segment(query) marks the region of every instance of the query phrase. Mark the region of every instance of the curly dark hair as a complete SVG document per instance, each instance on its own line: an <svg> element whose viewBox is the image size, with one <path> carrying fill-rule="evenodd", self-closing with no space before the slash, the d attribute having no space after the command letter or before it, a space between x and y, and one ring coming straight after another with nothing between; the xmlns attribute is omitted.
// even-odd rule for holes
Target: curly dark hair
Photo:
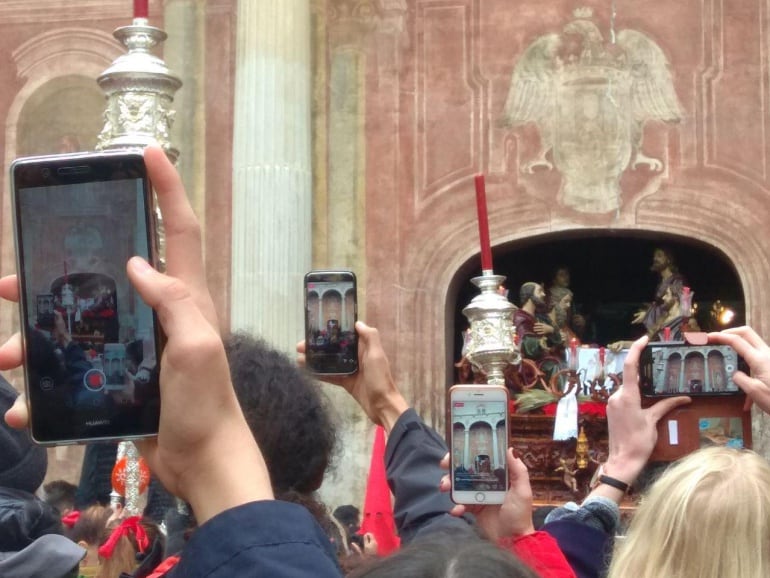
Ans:
<svg viewBox="0 0 770 578"><path fill-rule="evenodd" d="M294 492L311 493L320 487L326 470L330 463L336 440L336 430L319 387L284 354L274 349L262 340L244 333L234 333L224 340L234 388L247 422L262 452L269 471L274 492L278 495Z"/></svg>

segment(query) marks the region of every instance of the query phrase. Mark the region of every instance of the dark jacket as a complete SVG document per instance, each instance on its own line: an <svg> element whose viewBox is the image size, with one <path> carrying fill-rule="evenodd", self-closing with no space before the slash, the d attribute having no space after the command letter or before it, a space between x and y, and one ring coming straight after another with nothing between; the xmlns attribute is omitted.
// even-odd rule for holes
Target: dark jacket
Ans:
<svg viewBox="0 0 770 578"><path fill-rule="evenodd" d="M5 488L0 488L0 552L17 552L25 548L42 535L49 534L63 534L63 529L59 514L55 509L33 495L21 490Z"/></svg>
<svg viewBox="0 0 770 578"><path fill-rule="evenodd" d="M439 484L445 472L439 464L448 451L445 440L422 421L414 409L410 408L401 415L389 435L385 453L386 471L389 486L394 496L394 517L402 545L437 530L465 532L475 535L471 518L458 518L448 513L455 506L448 493L439 492Z"/></svg>
<svg viewBox="0 0 770 578"><path fill-rule="evenodd" d="M328 538L305 508L281 501L263 501L245 504L221 513L198 528L184 549L181 560L166 576L177 578L227 578L246 576L269 576L273 578L311 576L318 578L342 576ZM467 520L451 516L448 512L453 506L449 496L438 491L438 484L444 472L438 464L447 450L443 439L423 422L411 408L401 416L389 436L385 457L388 482L395 495L394 515L403 544L434 531L454 530L471 535L475 534Z"/></svg>
<svg viewBox="0 0 770 578"><path fill-rule="evenodd" d="M250 577L293 578L305 576L317 578L339 578L341 574L329 540L306 509L297 505L275 500L248 503L223 512L209 520L197 529L188 543L180 561L167 576L178 578L219 578Z"/></svg>

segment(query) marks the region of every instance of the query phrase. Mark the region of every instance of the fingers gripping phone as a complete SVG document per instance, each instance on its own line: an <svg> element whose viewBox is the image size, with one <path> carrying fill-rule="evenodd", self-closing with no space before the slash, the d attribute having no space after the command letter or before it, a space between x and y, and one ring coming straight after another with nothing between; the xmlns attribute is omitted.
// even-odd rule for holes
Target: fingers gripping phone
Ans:
<svg viewBox="0 0 770 578"><path fill-rule="evenodd" d="M354 327L357 317L357 290L355 274L349 271L312 271L307 273L304 280L305 294L305 324L306 366L312 373L330 375L349 375L358 372L358 337Z"/></svg>
<svg viewBox="0 0 770 578"><path fill-rule="evenodd" d="M139 438L157 434L160 408L158 369L160 334L154 311L144 303L129 282L125 264L135 254L155 263L155 230L151 190L141 152L103 152L18 159L11 164L12 196L22 332L25 357L24 367L32 438L39 443L49 445L118 438Z"/></svg>
<svg viewBox="0 0 770 578"><path fill-rule="evenodd" d="M449 389L449 403L451 474L451 498L456 504L502 504L508 487L508 473L506 455L509 428L508 417L508 392L505 387L474 385L456 385Z"/></svg>

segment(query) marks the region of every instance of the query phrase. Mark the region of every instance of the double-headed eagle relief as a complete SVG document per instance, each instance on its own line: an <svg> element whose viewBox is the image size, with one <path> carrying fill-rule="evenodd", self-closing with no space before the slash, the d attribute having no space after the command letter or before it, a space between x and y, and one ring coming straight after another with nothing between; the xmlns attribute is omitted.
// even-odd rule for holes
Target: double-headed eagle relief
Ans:
<svg viewBox="0 0 770 578"><path fill-rule="evenodd" d="M663 161L642 154L643 126L650 119L674 124L682 119L682 111L674 88L668 61L660 47L644 33L623 29L606 42L598 26L591 20L592 10L583 8L574 12L575 19L566 25L561 33L543 35L529 45L515 66L505 107L505 124L516 127L533 121L540 130L541 148L534 158L522 159L521 172L532 173L539 169L560 171L563 176L559 202L581 212L606 212L618 209L620 204L620 177L629 166L633 170L643 167L656 172L663 171Z"/></svg>

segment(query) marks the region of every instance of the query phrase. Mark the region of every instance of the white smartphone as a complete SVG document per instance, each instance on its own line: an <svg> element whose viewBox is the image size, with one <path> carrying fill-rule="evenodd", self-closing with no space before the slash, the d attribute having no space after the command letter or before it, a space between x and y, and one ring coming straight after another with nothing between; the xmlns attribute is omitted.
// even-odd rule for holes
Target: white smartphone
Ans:
<svg viewBox="0 0 770 578"><path fill-rule="evenodd" d="M499 386L471 385L455 385L449 389L449 419L451 467L451 498L456 504L502 504L508 487L508 473L506 455L509 437L508 402L509 398L507 388Z"/></svg>

